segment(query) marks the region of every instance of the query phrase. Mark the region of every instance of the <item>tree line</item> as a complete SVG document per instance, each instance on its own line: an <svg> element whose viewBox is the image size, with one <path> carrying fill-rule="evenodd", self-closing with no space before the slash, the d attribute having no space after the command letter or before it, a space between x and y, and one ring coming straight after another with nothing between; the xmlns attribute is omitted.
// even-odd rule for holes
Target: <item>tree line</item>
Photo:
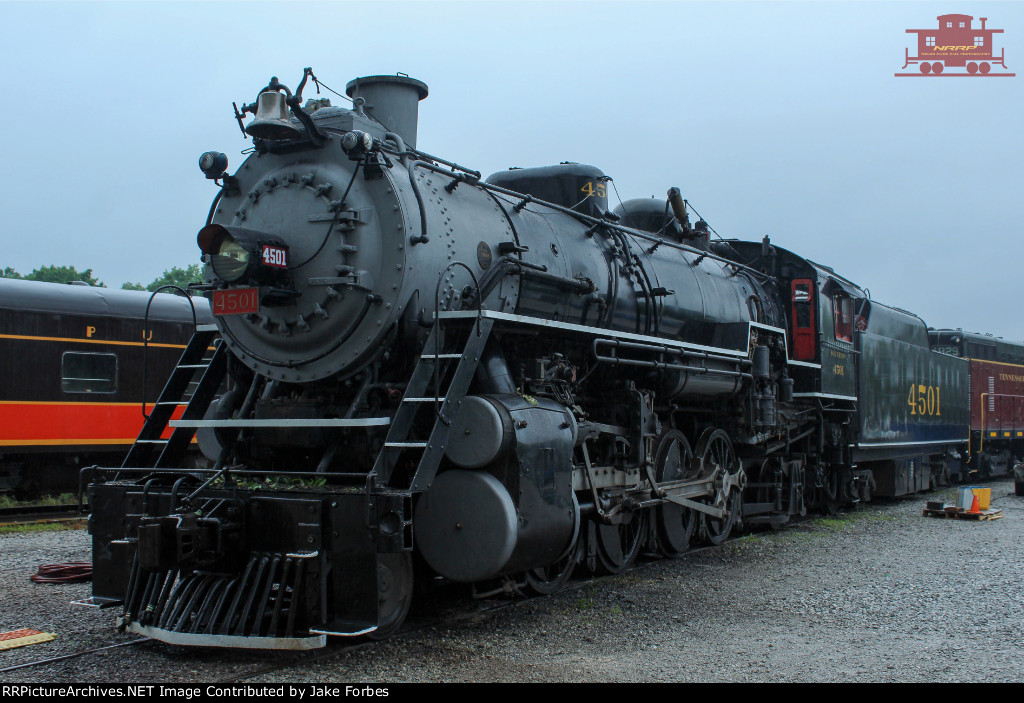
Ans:
<svg viewBox="0 0 1024 703"><path fill-rule="evenodd" d="M82 281L92 286L107 287L103 282L95 278L91 267L80 272L73 266L42 266L25 275L21 274L12 267L6 267L0 273L0 277L59 283L69 283L73 281ZM141 283L125 282L120 289L129 290L148 291L152 292L165 285L176 285L186 290L189 283L202 281L202 267L198 264L192 264L185 268L175 266L164 271L162 275L147 285ZM173 288L161 292L174 293Z"/></svg>

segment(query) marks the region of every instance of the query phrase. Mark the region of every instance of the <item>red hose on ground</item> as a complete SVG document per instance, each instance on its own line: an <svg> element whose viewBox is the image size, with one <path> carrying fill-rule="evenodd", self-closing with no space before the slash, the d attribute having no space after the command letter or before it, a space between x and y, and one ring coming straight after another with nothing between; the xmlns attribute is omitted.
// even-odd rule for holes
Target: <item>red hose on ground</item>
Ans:
<svg viewBox="0 0 1024 703"><path fill-rule="evenodd" d="M41 565L37 573L29 577L34 583L68 583L92 580L92 562L79 561L77 562L70 562Z"/></svg>

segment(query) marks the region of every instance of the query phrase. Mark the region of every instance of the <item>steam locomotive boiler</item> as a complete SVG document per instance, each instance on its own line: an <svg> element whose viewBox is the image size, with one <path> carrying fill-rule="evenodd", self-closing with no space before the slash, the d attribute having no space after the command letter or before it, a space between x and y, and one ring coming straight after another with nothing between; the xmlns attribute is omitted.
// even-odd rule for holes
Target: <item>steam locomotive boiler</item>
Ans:
<svg viewBox="0 0 1024 703"><path fill-rule="evenodd" d="M404 75L361 78L348 83L351 110L301 96L313 73L307 68L295 94L274 79L235 114L255 149L232 175L221 152L204 153L199 166L220 188L198 240L217 324L197 333L196 348L222 340L202 368L202 380L180 420L154 413L122 467L97 473L91 491L95 605L122 605L121 625L135 632L178 644L275 648L322 647L328 635L384 637L399 627L407 614L417 573L473 585L474 593L557 590L577 566L618 573L645 548L670 556L685 551L693 538L722 542L741 519L779 523L815 504L826 506L860 495L872 476L854 461L856 349L841 338L823 352L818 331L836 310L852 326L852 305L864 291L825 269L765 243L715 243L674 187L665 200L631 200L609 212L606 175L594 167L571 163L501 172L489 177L416 148L417 109L428 87ZM198 428L217 437L208 472L182 469L178 450ZM172 404L178 394L172 375L161 401ZM158 440L163 422L176 428L169 442ZM227 393L212 392L226 377Z"/></svg>

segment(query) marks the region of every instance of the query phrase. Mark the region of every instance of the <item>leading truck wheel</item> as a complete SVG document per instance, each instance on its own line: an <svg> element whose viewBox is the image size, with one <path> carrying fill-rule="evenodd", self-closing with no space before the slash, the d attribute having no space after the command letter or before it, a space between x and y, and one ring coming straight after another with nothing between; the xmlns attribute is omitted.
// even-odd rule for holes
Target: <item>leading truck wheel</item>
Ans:
<svg viewBox="0 0 1024 703"><path fill-rule="evenodd" d="M412 600L414 576L412 552L378 553L377 575L378 579L378 628L367 635L370 639L379 640L386 638L398 630L407 616Z"/></svg>

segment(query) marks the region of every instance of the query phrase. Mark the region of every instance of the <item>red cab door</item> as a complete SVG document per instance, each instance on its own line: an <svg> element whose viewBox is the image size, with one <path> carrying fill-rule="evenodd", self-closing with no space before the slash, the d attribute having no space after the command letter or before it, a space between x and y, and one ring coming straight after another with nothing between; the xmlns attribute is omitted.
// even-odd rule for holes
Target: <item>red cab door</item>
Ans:
<svg viewBox="0 0 1024 703"><path fill-rule="evenodd" d="M816 357L816 338L814 285L812 279L794 279L791 283L793 351L794 360L813 361Z"/></svg>

